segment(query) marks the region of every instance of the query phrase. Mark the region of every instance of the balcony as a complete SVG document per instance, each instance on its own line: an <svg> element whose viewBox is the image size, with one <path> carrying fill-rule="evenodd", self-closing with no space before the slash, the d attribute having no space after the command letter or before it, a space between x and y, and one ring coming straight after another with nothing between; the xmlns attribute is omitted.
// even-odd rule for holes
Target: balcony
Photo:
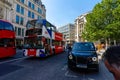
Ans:
<svg viewBox="0 0 120 80"><path fill-rule="evenodd" d="M0 1L9 6L13 6L12 5L9 1L8 3L8 0L0 0Z"/></svg>

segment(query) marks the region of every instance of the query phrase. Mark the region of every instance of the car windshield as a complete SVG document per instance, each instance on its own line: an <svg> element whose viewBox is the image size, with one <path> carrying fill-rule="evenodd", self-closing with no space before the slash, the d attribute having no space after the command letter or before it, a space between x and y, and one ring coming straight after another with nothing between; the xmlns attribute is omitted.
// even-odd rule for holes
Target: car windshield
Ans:
<svg viewBox="0 0 120 80"><path fill-rule="evenodd" d="M93 43L75 43L73 46L73 50L78 51L95 51L95 48Z"/></svg>

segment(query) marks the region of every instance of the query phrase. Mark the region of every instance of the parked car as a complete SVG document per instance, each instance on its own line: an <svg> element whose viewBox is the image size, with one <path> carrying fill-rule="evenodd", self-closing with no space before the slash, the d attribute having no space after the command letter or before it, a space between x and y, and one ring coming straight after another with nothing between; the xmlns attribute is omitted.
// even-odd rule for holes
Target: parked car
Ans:
<svg viewBox="0 0 120 80"><path fill-rule="evenodd" d="M74 44L71 51L68 53L68 67L71 68L77 68L75 67L79 68L94 69L95 71L99 71L99 67L98 58L96 51L96 49L93 43L94 42L76 42L78 43L74 43Z"/></svg>

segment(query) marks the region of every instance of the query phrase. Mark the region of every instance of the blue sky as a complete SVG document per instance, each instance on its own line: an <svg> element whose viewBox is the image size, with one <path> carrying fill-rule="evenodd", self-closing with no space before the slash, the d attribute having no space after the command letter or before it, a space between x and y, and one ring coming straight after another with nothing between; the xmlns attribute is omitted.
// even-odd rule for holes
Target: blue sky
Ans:
<svg viewBox="0 0 120 80"><path fill-rule="evenodd" d="M102 1L103 0L42 0L42 3L45 5L46 9L46 19L51 23L58 27L64 26L65 25L69 23L74 23L75 19L82 14L83 14L92 10L94 6L98 3Z"/></svg>

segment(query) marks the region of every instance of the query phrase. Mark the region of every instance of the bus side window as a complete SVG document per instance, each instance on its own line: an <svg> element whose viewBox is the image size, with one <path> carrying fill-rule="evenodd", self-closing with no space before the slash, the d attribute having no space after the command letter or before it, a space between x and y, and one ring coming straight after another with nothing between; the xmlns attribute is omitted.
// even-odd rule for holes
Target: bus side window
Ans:
<svg viewBox="0 0 120 80"><path fill-rule="evenodd" d="M52 46L55 46L55 42L56 41L52 40Z"/></svg>
<svg viewBox="0 0 120 80"><path fill-rule="evenodd" d="M11 40L8 44L9 47L10 45L10 47L14 45L14 44Z"/></svg>
<svg viewBox="0 0 120 80"><path fill-rule="evenodd" d="M39 48L43 48L43 44L42 41L38 41L38 46Z"/></svg>
<svg viewBox="0 0 120 80"><path fill-rule="evenodd" d="M3 47L4 45L4 43L2 39L0 39L0 47Z"/></svg>

